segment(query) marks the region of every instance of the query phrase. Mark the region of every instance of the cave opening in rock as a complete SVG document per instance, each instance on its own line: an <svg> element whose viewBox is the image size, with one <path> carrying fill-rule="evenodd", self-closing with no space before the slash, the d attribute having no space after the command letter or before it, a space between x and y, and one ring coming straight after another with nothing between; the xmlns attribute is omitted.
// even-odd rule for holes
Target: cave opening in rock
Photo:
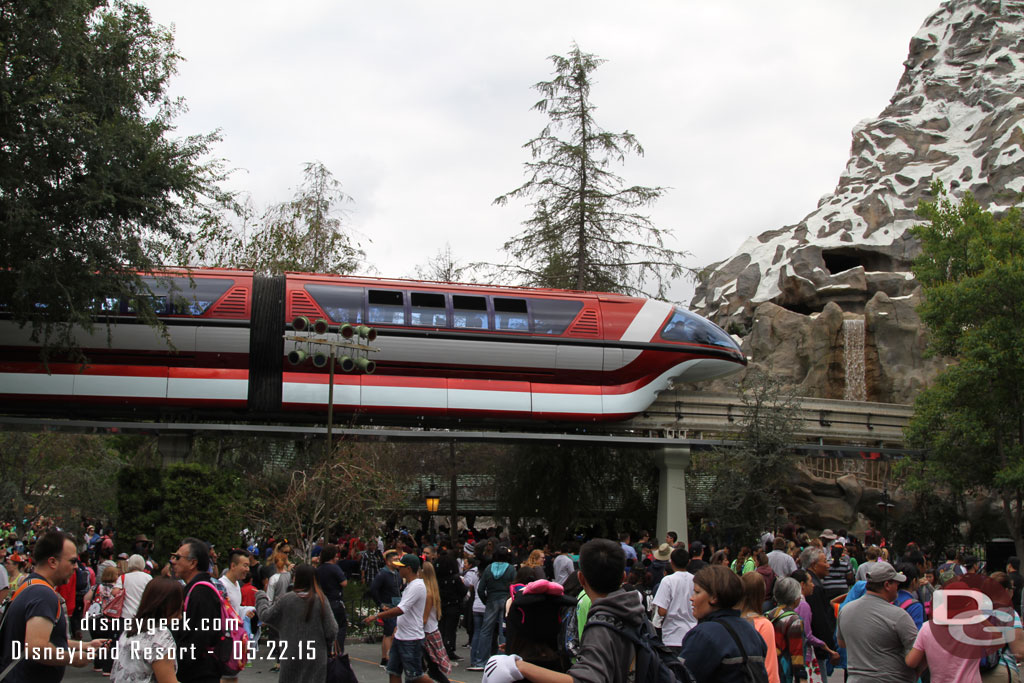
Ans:
<svg viewBox="0 0 1024 683"><path fill-rule="evenodd" d="M803 315L810 315L816 313L821 313L824 309L824 304L817 306L811 306L803 302L784 301L779 303L780 306L790 311Z"/></svg>
<svg viewBox="0 0 1024 683"><path fill-rule="evenodd" d="M867 272L892 272L895 265L890 257L882 253L855 248L837 248L822 250L822 256L827 270L833 275L862 265Z"/></svg>

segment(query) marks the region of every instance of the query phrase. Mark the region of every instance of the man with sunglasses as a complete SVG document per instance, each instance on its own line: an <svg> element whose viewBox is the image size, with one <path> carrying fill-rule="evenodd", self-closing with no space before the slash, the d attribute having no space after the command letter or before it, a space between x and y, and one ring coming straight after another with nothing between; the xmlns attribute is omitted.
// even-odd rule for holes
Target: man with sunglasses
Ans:
<svg viewBox="0 0 1024 683"><path fill-rule="evenodd" d="M182 683L218 683L221 677L219 660L210 651L219 638L219 630L215 628L220 620L221 612L220 594L213 586L208 570L210 565L209 546L199 539L185 538L177 552L171 555L171 574L185 583L186 606L175 639L181 653L178 663L177 679ZM196 585L205 581L212 585Z"/></svg>

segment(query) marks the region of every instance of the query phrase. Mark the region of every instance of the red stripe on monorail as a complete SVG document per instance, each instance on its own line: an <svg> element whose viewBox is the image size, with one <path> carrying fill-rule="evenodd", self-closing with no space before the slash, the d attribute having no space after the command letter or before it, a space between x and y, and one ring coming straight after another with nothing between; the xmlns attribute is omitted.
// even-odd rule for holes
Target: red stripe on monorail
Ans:
<svg viewBox="0 0 1024 683"><path fill-rule="evenodd" d="M247 380L249 373L247 369L198 367L194 368L140 365L124 365L94 364L83 367L81 364L55 363L49 365L49 373L41 363L0 363L0 373L17 373L79 376L139 377L200 379L222 379Z"/></svg>

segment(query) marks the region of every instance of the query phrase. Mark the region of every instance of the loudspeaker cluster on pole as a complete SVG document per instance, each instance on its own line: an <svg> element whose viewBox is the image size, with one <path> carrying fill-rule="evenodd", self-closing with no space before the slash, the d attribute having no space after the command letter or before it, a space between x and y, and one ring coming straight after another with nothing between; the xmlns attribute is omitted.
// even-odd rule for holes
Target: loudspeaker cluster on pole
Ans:
<svg viewBox="0 0 1024 683"><path fill-rule="evenodd" d="M293 347L288 353L288 361L293 365L301 365L309 361L316 368L327 367L333 356L342 372L360 371L366 374L372 374L376 368L375 362L367 357L368 353L380 350L367 345L377 338L377 329L363 325L340 324L336 325L322 318L311 321L307 316L297 316L292 321L292 329L295 334L285 336L285 340L293 342Z"/></svg>

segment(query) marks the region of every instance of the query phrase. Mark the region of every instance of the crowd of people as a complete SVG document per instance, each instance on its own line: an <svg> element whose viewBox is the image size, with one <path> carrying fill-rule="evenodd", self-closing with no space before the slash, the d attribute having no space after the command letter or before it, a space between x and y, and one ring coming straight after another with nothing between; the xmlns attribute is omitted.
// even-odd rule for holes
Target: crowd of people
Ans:
<svg viewBox="0 0 1024 683"><path fill-rule="evenodd" d="M79 534L37 527L22 532L5 525L0 584L4 613L0 636L0 672L11 666L3 681L60 681L65 666L88 666L117 682L230 681L244 663L217 650L225 645L224 614L235 617L246 633L246 653L273 659L281 681L325 680L330 655L343 654L349 627L372 627L382 633L380 664L392 681L447 682L455 666L485 672L485 681L634 681L643 640L680 663L676 677L697 681L824 681L841 676L847 681L1019 681L1018 657L1024 657L1024 636L1019 615L1023 582L1017 557L988 574L978 557L956 552L930 553L910 544L895 558L883 540L867 533L868 546L844 530L825 529L815 538L791 525L740 548L685 544L671 531L662 539L620 533L618 540L577 538L553 548L541 536L511 538L499 528L433 536L396 532L370 539L342 536L314 543L308 560L296 557L288 540L269 538L223 553L198 538L185 538L164 563L153 557L153 543L144 534L133 538L129 552L114 554L118 543L114 533L85 522ZM933 618L933 604L950 610L942 592L966 589L984 589L1003 616L1004 638L983 648L954 648ZM360 605L345 605L349 579L362 584ZM462 662L458 647L460 628L466 631L469 662ZM1006 599L992 593L989 584L999 586Z"/></svg>

